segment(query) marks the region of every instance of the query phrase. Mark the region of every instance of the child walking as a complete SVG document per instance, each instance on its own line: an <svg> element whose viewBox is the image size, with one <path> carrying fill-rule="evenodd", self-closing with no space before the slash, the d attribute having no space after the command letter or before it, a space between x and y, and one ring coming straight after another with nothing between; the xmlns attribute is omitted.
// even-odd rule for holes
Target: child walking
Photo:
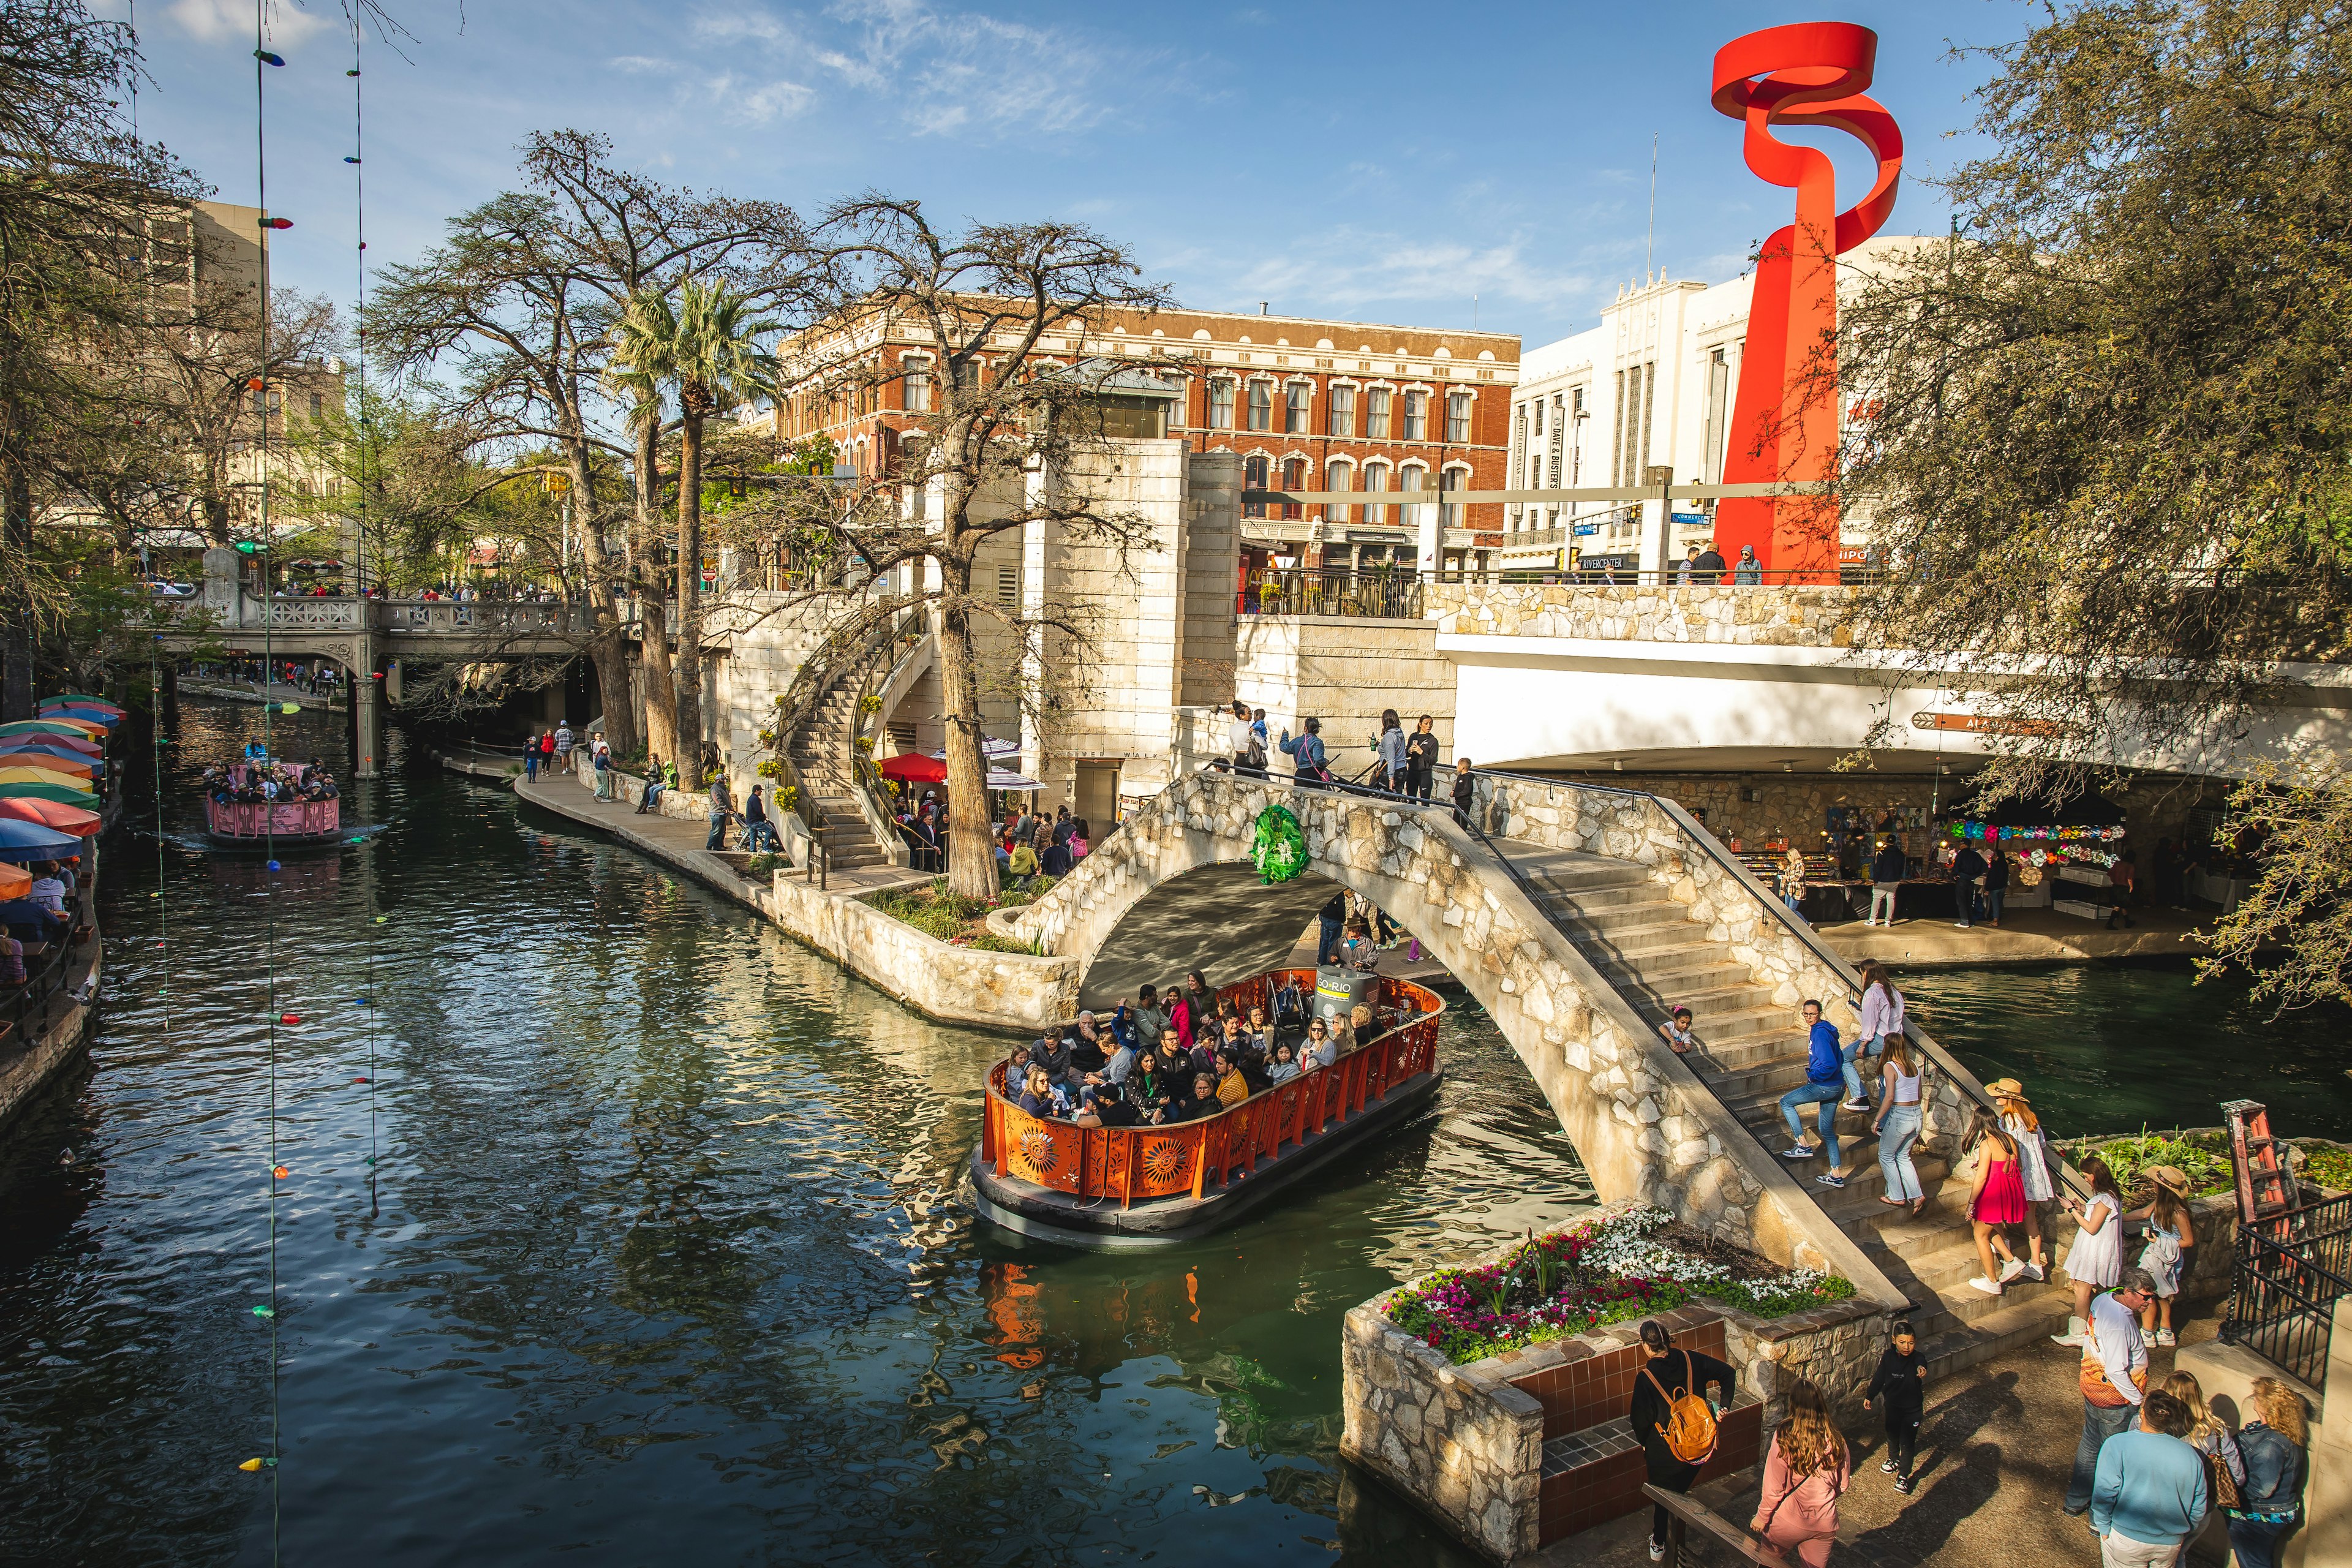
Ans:
<svg viewBox="0 0 2352 1568"><path fill-rule="evenodd" d="M2084 1342L2083 1326L2089 1322L2092 1301L2099 1292L2112 1289L2119 1280L2122 1268L2122 1201L2109 1166L2095 1155L2082 1161L2079 1170L2093 1190L2087 1205L2069 1194L2063 1201L2079 1231L2066 1256L2065 1268L2073 1284L2074 1320L2066 1334L2052 1336L2061 1345L2080 1346Z"/></svg>
<svg viewBox="0 0 2352 1568"><path fill-rule="evenodd" d="M1925 1359L1920 1355L1914 1326L1907 1321L1897 1321L1864 1397L1864 1409L1870 1410L1875 1401L1882 1411L1889 1451L1880 1468L1895 1475L1896 1490L1907 1496L1913 1489L1916 1437L1924 1412Z"/></svg>

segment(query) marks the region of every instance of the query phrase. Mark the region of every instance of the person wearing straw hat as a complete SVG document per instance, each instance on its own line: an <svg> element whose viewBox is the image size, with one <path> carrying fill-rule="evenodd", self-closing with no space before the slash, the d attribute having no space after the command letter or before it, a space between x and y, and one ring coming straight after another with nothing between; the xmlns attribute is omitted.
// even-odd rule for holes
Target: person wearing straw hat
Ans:
<svg viewBox="0 0 2352 1568"><path fill-rule="evenodd" d="M2024 1225L2030 1247L2031 1263L2011 1259L2000 1277L2005 1284L2021 1276L2039 1281L2048 1278L2041 1206L2056 1198L2046 1138L2018 1079L2003 1078L1987 1085L2004 1130L2010 1133L2017 1147L2019 1170L2026 1201Z"/></svg>
<svg viewBox="0 0 2352 1568"><path fill-rule="evenodd" d="M2174 1301L2186 1277L2196 1239L2188 1202L2191 1184L2186 1173L2175 1166L2160 1165L2147 1167L2141 1173L2156 1189L2149 1203L2128 1217L2145 1221L2145 1245L2137 1262L2154 1282L2153 1298L2142 1311L2142 1326L2152 1344L2168 1347L2178 1343L2172 1320Z"/></svg>

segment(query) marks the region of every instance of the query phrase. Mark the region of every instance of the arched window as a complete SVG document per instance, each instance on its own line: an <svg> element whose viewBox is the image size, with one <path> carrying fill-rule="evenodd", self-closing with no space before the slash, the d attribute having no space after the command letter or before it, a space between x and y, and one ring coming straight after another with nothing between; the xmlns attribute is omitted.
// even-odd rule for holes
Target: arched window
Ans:
<svg viewBox="0 0 2352 1568"><path fill-rule="evenodd" d="M1403 395L1403 406L1401 438L1414 441L1426 439L1428 394L1424 391L1408 391Z"/></svg>
<svg viewBox="0 0 2352 1568"><path fill-rule="evenodd" d="M1446 399L1445 441L1454 444L1465 444L1470 440L1472 407L1474 394L1458 390L1448 393Z"/></svg>
<svg viewBox="0 0 2352 1568"><path fill-rule="evenodd" d="M931 411L931 359L927 355L909 354L902 357L902 402L905 412L920 414Z"/></svg>
<svg viewBox="0 0 2352 1568"><path fill-rule="evenodd" d="M1248 389L1248 428L1253 431L1267 431L1271 430L1272 383L1262 380L1252 380Z"/></svg>
<svg viewBox="0 0 2352 1568"><path fill-rule="evenodd" d="M1307 489L1307 461L1302 458L1290 458L1284 460L1282 466L1282 489L1286 491L1298 491ZM1283 506L1283 518L1290 520L1300 519L1303 514L1302 505L1296 502L1285 502Z"/></svg>
<svg viewBox="0 0 2352 1568"><path fill-rule="evenodd" d="M1367 389L1365 413L1365 438L1370 440L1385 440L1390 438L1391 391L1384 386Z"/></svg>
<svg viewBox="0 0 2352 1568"><path fill-rule="evenodd" d="M1244 465L1244 489L1261 491L1268 488L1268 458L1261 454L1245 457ZM1246 501L1244 506L1244 517L1262 519L1267 515L1265 503L1261 501Z"/></svg>
<svg viewBox="0 0 2352 1568"><path fill-rule="evenodd" d="M1325 488L1335 492L1353 489L1354 465L1348 459L1336 459L1328 464ZM1334 524L1346 524L1349 520L1350 506L1347 503L1326 503L1324 512L1326 521Z"/></svg>
<svg viewBox="0 0 2352 1568"><path fill-rule="evenodd" d="M1383 492L1390 488L1390 467L1384 462L1371 461L1364 465L1362 489L1368 492ZM1368 503L1364 509L1364 521L1369 525L1385 525L1387 509L1380 503Z"/></svg>

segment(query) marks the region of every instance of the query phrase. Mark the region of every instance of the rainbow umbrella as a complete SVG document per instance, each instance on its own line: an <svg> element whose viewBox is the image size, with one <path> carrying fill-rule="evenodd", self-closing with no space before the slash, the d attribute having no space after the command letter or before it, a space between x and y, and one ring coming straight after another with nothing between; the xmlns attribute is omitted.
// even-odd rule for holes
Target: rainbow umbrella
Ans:
<svg viewBox="0 0 2352 1568"><path fill-rule="evenodd" d="M0 861L24 862L58 859L79 854L82 846L78 837L56 831L40 825L10 818L0 818Z"/></svg>
<svg viewBox="0 0 2352 1568"><path fill-rule="evenodd" d="M0 798L36 798L94 809L99 804L99 798L95 794L57 782L0 782Z"/></svg>
<svg viewBox="0 0 2352 1568"><path fill-rule="evenodd" d="M126 716L126 710L109 703L86 701L53 702L40 705L37 717L68 716L72 717L89 717L110 723L119 721Z"/></svg>
<svg viewBox="0 0 2352 1568"><path fill-rule="evenodd" d="M57 783L85 791L90 789L89 782L86 777L63 771L27 763L15 759L0 758L0 784L14 783L41 784Z"/></svg>
<svg viewBox="0 0 2352 1568"><path fill-rule="evenodd" d="M34 768L74 778L90 779L95 777L100 764L87 759L61 757L43 752L28 752L0 749L0 768Z"/></svg>
<svg viewBox="0 0 2352 1568"><path fill-rule="evenodd" d="M97 832L103 824L98 813L58 801L37 797L0 797L0 818L32 822L63 832L87 837Z"/></svg>
<svg viewBox="0 0 2352 1568"><path fill-rule="evenodd" d="M86 722L98 726L102 731L110 731L122 718L120 714L110 715L83 709L55 709L45 711L44 717L62 721Z"/></svg>

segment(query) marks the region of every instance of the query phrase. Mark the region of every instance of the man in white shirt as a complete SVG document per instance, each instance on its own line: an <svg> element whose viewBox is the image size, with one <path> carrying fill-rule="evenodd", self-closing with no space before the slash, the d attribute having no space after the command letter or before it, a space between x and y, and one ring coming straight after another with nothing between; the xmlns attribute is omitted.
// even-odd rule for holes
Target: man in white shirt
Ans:
<svg viewBox="0 0 2352 1568"><path fill-rule="evenodd" d="M2123 1269L2116 1288L2093 1300L2080 1380L2084 1399L2084 1426L2063 1510L2071 1517L2081 1517L2091 1508L2095 1487L2099 1455L2107 1440L2130 1428L2137 1421L2148 1377L2148 1357L2139 1331L2139 1315L2156 1298L2154 1280L2146 1270L2131 1266Z"/></svg>

